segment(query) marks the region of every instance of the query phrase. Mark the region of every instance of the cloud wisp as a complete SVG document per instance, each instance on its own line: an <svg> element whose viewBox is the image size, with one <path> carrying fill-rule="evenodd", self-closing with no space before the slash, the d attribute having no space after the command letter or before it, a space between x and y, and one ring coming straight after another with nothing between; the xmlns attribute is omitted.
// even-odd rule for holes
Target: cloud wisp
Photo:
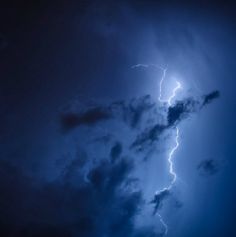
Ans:
<svg viewBox="0 0 236 237"><path fill-rule="evenodd" d="M200 175L207 176L212 176L219 172L219 163L213 159L207 159L202 161L201 161L197 167L197 171L198 170Z"/></svg>

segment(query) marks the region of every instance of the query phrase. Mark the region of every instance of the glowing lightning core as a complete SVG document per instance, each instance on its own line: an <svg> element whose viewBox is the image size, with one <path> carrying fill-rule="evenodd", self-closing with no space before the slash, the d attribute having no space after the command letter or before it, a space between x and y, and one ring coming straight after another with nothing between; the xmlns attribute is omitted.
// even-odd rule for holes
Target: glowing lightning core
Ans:
<svg viewBox="0 0 236 237"><path fill-rule="evenodd" d="M135 65L130 68L135 68L142 67L146 68L150 67L154 67L160 70L161 69L163 73L162 74L162 75L159 86L159 96L158 98L159 102L165 103L169 104L168 105L169 108L172 104L172 101L175 97L178 90L182 88L180 82L176 81L177 86L173 89L171 96L166 100L163 100L162 97L162 85L166 77L166 74L167 68L163 68L155 65L156 64L137 64ZM170 184L166 187L159 191L156 191L156 195L157 195L165 191L170 191L175 183L177 178L177 175L174 170L173 160L173 156L175 152L178 148L179 146L179 131L178 127L175 127L176 134L175 137L175 145L170 151L168 155L169 172L172 177ZM165 230L164 232L165 236L168 232L168 227L164 220L163 219L160 213L157 212L156 214L158 215L159 219Z"/></svg>
<svg viewBox="0 0 236 237"><path fill-rule="evenodd" d="M171 173L172 179L169 185L161 190L156 192L156 195L164 191L168 191L172 188L176 181L177 177L177 175L174 170L173 163L173 156L176 150L178 149L179 145L179 131L178 127L175 127L176 132L175 139L175 145L171 150L168 156L169 170L170 175ZM171 96L167 99L169 100L162 100L162 85L166 75L166 70L168 69L163 69L163 72L161 80L159 86L159 96L158 100L161 102L167 102L169 108L171 105L172 100L174 99L178 90L181 89L181 83L177 81L177 85L173 90ZM158 213L157 212L158 218L159 216L160 221L164 227L165 231L164 234L166 235L168 231L168 227L167 225L160 214Z"/></svg>
<svg viewBox="0 0 236 237"><path fill-rule="evenodd" d="M177 90L181 89L181 85L180 82L177 81L177 87L175 87L173 91L171 96L169 97L168 101L168 105L171 106L171 101L176 95Z"/></svg>

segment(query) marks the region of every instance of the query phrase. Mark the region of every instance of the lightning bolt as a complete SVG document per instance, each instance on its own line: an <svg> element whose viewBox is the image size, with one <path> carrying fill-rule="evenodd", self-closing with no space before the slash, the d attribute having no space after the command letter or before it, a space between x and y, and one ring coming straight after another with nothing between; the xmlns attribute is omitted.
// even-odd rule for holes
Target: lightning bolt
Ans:
<svg viewBox="0 0 236 237"><path fill-rule="evenodd" d="M172 177L170 184L166 187L161 190L156 192L156 196L157 195L161 192L166 191L170 191L175 183L177 179L177 174L176 174L174 169L173 158L174 154L178 148L179 146L179 128L177 127L175 127L176 134L175 135L175 145L170 151L168 155L169 173ZM166 100L162 100L162 85L166 77L166 74L167 68L163 69L162 68L163 72L159 86L159 96L158 100L161 102L167 102L169 108L172 104L172 101L175 97L178 90L181 89L181 83L177 81L176 82L177 86L173 89L171 96ZM163 219L160 213L157 213L158 216L164 228L164 234L165 236L168 232L168 226Z"/></svg>
<svg viewBox="0 0 236 237"><path fill-rule="evenodd" d="M165 222L162 217L158 212L157 215L158 216L160 221L164 228L164 234L165 236L168 232L168 226Z"/></svg>
<svg viewBox="0 0 236 237"><path fill-rule="evenodd" d="M158 69L162 70L162 76L159 85L159 96L158 98L159 102L163 103L167 103L168 107L172 106L172 102L175 97L178 90L182 88L180 82L176 81L176 86L173 90L171 95L170 96L167 100L163 100L162 97L162 86L164 81L166 77L167 67L165 68L160 67L155 65L156 64L137 64L133 66L130 68L135 68L142 67L146 68L150 67L154 67ZM177 179L177 175L174 169L173 158L174 155L179 146L179 128L175 126L175 145L170 151L168 155L169 173L170 174L172 178L170 184L166 187L159 191L156 191L155 195L157 195L165 191L170 191L175 183ZM158 216L161 223L164 228L164 234L165 236L168 232L168 226L164 220L160 213L156 212L157 216Z"/></svg>

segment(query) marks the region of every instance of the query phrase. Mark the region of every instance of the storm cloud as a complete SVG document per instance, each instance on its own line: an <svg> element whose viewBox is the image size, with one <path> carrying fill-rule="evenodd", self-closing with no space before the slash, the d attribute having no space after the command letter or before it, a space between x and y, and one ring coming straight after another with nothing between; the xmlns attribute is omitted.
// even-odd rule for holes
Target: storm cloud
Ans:
<svg viewBox="0 0 236 237"><path fill-rule="evenodd" d="M131 145L131 149L132 148L138 151L142 151L148 148L153 145L154 142L157 141L164 132L169 130L174 127L179 123L187 118L192 114L198 112L203 107L209 104L215 99L219 97L219 91L215 91L213 92L208 94L203 97L203 99L191 98L186 98L180 101L176 101L172 106L168 107L167 113L166 115L167 119L167 123L163 124L156 123L149 127L144 129L141 133L139 133L134 141Z"/></svg>
<svg viewBox="0 0 236 237"><path fill-rule="evenodd" d="M86 109L84 111L72 112L61 113L60 118L60 122L63 129L67 131L74 129L80 126L93 126L100 122L108 120L113 119L121 120L131 128L133 129L137 127L140 123L144 114L146 114L156 106L156 103L152 99L150 95L146 95L138 98L133 98L129 100L123 101L125 100L112 102L110 105L98 105L92 108Z"/></svg>
<svg viewBox="0 0 236 237"><path fill-rule="evenodd" d="M92 126L97 123L101 121L110 119L111 117L111 113L106 109L101 107L97 107L88 110L83 113L70 113L62 114L61 116L61 120L62 128L65 130L70 130L79 126L84 125L88 126Z"/></svg>
<svg viewBox="0 0 236 237"><path fill-rule="evenodd" d="M138 151L142 151L146 149L148 147L152 145L153 145L154 142L158 140L161 135L167 128L167 126L163 125L156 124L150 128L145 129L141 134L139 134L131 145L130 149L134 148Z"/></svg>

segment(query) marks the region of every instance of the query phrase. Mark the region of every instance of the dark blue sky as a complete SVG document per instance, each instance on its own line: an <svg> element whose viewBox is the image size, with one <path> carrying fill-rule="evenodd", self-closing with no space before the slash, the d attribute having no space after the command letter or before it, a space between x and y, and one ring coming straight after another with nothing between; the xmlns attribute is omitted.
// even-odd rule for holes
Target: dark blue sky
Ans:
<svg viewBox="0 0 236 237"><path fill-rule="evenodd" d="M9 237L33 236L82 237L141 237L164 236L164 229L158 214L162 216L169 229L167 237L213 237L236 236L234 223L236 207L235 120L236 116L235 77L236 67L235 62L235 5L229 2L178 1L57 1L49 3L45 1L12 1L0 4L0 97L1 101L0 134L0 236ZM167 186L171 180L167 158L175 143L175 130L177 125L179 129L179 146L173 156L174 168L177 175L177 181L169 192L162 192L155 196L155 192ZM177 80L183 85L170 106L158 101L162 71L156 67L168 67L163 87L163 98L169 98ZM144 64L150 66L132 68L138 64Z"/></svg>

